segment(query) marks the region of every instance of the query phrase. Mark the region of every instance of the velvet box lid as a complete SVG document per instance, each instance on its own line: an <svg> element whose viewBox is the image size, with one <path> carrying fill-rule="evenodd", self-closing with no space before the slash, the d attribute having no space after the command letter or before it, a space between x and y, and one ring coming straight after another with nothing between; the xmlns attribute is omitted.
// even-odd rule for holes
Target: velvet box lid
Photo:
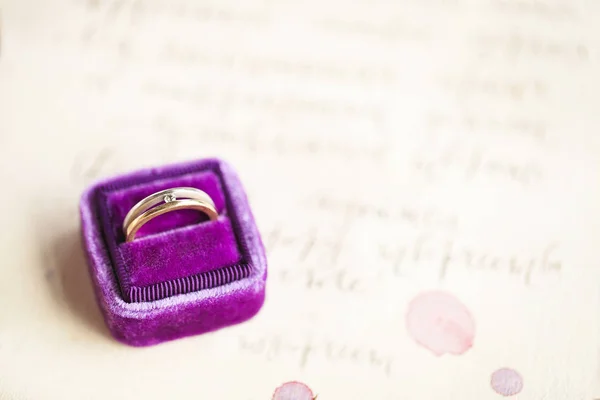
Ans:
<svg viewBox="0 0 600 400"><path fill-rule="evenodd" d="M264 301L267 265L264 247L241 182L233 168L223 160L212 158L137 171L95 183L85 191L81 199L80 208L83 240L96 297L110 331L117 340L130 345L143 346L212 331L247 320L259 311ZM183 210L167 213L147 223L132 242L126 242L122 230L123 219L131 207L148 195L164 189L183 186L199 188L210 195L220 216L216 221L210 221L198 211Z"/></svg>

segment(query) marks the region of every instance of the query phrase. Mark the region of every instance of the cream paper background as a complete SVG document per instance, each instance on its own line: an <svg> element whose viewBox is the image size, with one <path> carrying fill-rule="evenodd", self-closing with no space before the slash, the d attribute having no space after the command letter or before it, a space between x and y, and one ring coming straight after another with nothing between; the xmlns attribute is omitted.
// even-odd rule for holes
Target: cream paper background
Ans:
<svg viewBox="0 0 600 400"><path fill-rule="evenodd" d="M598 398L598 277L600 114L600 2L547 0L209 1L2 0L0 8L0 176L3 189L0 198L0 400L53 399L270 399L275 387L288 380L304 380L323 399L498 399L489 384L491 372L505 366L521 372L525 386L518 399L574 400ZM215 155L233 162L244 182L268 249L270 264L267 300L263 311L250 322L214 333L142 349L123 347L110 338L95 304L78 235L78 199L85 187L97 179L143 167ZM456 295L473 313L477 327L474 347L464 355L437 357L409 339L404 322L407 304L418 292L442 289ZM468 269L467 257L496 261L497 268ZM454 250L445 273L441 272L449 242ZM549 266L540 269L542 254L551 247ZM531 259L538 268L524 272Z"/></svg>

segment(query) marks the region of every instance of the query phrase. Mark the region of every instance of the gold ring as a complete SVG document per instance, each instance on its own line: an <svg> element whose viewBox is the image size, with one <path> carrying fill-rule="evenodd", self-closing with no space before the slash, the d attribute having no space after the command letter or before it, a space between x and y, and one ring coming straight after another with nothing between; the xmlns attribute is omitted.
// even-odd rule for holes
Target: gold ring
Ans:
<svg viewBox="0 0 600 400"><path fill-rule="evenodd" d="M203 191L195 188L187 187L178 187L157 192L141 200L129 211L124 220L123 225L123 229L127 243L134 239L137 232L145 223L158 216L173 211L187 209L191 209L200 211L204 213L213 221L217 219L218 215L213 201L209 195Z"/></svg>

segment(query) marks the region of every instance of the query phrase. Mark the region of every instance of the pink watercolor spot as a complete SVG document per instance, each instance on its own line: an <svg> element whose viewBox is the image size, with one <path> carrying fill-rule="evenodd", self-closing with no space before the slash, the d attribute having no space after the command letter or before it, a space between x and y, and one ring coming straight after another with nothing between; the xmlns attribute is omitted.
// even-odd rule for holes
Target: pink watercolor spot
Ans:
<svg viewBox="0 0 600 400"><path fill-rule="evenodd" d="M274 394L272 400L314 400L314 396L310 388L306 385L299 382L293 381L285 383L276 389Z"/></svg>
<svg viewBox="0 0 600 400"><path fill-rule="evenodd" d="M501 395L506 396L512 396L518 394L523 388L523 380L520 374L516 371L512 369L506 368L502 368L494 372L491 377L491 385L494 391Z"/></svg>
<svg viewBox="0 0 600 400"><path fill-rule="evenodd" d="M457 355L462 354L472 347L475 333L475 325L474 320L466 306L455 297L447 293L439 291L423 292L415 297L409 305L406 317L406 323L408 332L417 343L433 352L437 356L441 356L446 353Z"/></svg>

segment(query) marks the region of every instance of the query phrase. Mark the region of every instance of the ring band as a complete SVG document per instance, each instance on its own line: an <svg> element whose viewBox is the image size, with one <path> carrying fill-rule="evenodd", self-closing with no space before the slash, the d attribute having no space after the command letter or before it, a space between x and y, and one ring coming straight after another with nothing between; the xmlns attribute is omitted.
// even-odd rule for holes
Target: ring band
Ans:
<svg viewBox="0 0 600 400"><path fill-rule="evenodd" d="M187 209L191 209L200 211L204 213L213 221L219 217L213 201L209 195L203 191L195 188L187 187L182 187L164 190L157 192L141 200L129 211L124 220L123 225L123 229L127 243L133 240L137 232L145 223L158 216L173 211Z"/></svg>

